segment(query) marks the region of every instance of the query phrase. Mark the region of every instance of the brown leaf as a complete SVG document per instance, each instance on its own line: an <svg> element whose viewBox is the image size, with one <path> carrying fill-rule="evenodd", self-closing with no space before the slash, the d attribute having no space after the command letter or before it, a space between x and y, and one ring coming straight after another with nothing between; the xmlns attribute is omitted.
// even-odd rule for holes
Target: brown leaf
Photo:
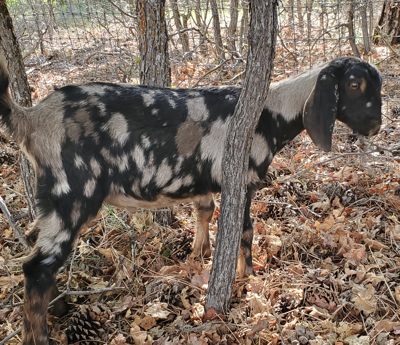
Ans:
<svg viewBox="0 0 400 345"><path fill-rule="evenodd" d="M366 238L365 237L364 242L369 248L373 250L377 250L379 251L384 249L388 249L388 246L378 241L372 239Z"/></svg>
<svg viewBox="0 0 400 345"><path fill-rule="evenodd" d="M377 301L375 295L375 291L374 287L370 284L368 284L367 287L360 285L355 285L352 290L353 295L352 300L356 309L363 312L367 316L372 313L376 311L377 307Z"/></svg>
<svg viewBox="0 0 400 345"><path fill-rule="evenodd" d="M400 331L400 322L396 322L389 320L386 319L378 321L375 325L375 331L376 333L387 332L391 332L396 329L399 329Z"/></svg>
<svg viewBox="0 0 400 345"><path fill-rule="evenodd" d="M146 331L142 331L138 325L134 323L132 323L130 330L130 335L132 336L135 345L148 345L152 344L152 340L151 336L148 335Z"/></svg>
<svg viewBox="0 0 400 345"><path fill-rule="evenodd" d="M203 289L207 289L210 275L209 271L204 270L201 274L196 274L192 277L191 282L191 284L195 286Z"/></svg>
<svg viewBox="0 0 400 345"><path fill-rule="evenodd" d="M343 254L343 257L347 258L350 262L356 266L357 266L366 259L367 255L366 254L365 246L360 244L353 244L352 248L346 253Z"/></svg>
<svg viewBox="0 0 400 345"><path fill-rule="evenodd" d="M140 322L139 326L143 329L147 331L148 330L155 326L157 324L155 319L152 316L146 315Z"/></svg>

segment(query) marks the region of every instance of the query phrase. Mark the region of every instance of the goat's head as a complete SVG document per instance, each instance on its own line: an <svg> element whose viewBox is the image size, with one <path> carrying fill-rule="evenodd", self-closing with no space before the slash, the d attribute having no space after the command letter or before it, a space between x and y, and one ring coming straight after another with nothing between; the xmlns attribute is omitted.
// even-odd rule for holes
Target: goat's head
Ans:
<svg viewBox="0 0 400 345"><path fill-rule="evenodd" d="M303 115L303 120L305 128L315 144L326 151L331 151L332 135L335 120L338 119L347 125L357 133L367 136L376 134L379 130L382 121L381 116L381 87L382 81L379 73L372 65L355 58L340 58L334 60L326 67L321 70L318 76L316 84L305 105Z"/></svg>

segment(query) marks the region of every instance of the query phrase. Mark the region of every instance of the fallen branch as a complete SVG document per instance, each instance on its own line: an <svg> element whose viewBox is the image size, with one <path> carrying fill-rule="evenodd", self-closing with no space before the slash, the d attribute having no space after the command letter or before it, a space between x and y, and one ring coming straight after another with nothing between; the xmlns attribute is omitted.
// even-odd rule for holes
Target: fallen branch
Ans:
<svg viewBox="0 0 400 345"><path fill-rule="evenodd" d="M13 231L15 237L20 243L24 245L24 247L28 248L28 245L26 240L20 228L16 225L10 212L9 211L3 198L0 195L0 208L8 221Z"/></svg>

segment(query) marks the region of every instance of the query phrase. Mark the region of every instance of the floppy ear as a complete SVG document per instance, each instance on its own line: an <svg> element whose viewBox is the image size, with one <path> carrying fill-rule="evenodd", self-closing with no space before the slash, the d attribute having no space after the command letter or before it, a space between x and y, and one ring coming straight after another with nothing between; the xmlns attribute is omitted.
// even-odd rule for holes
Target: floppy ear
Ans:
<svg viewBox="0 0 400 345"><path fill-rule="evenodd" d="M337 67L332 66L328 66L319 73L318 78L313 90L310 95L305 104L303 114L303 122L304 126L315 145L325 151L331 151L332 135L337 112L339 94L338 93L338 81L336 76L336 72Z"/></svg>

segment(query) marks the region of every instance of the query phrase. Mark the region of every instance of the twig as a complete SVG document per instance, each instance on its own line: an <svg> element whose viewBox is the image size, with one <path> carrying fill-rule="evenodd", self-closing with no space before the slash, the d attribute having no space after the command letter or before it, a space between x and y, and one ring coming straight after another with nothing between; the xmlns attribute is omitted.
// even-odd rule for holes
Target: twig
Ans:
<svg viewBox="0 0 400 345"><path fill-rule="evenodd" d="M12 333L8 335L0 341L0 345L4 345L5 344L11 339L16 336L20 333L22 332L22 327L19 328Z"/></svg>
<svg viewBox="0 0 400 345"><path fill-rule="evenodd" d="M230 58L225 60L215 67L207 72L197 80L197 82L192 86L194 87L198 86L199 83L207 76L220 68L229 61L232 59Z"/></svg>
<svg viewBox="0 0 400 345"><path fill-rule="evenodd" d="M15 238L17 238L18 239L20 243L24 245L24 247L28 248L28 245L24 236L21 230L15 223L12 216L7 207L3 198L0 195L0 208L7 219L13 231Z"/></svg>

